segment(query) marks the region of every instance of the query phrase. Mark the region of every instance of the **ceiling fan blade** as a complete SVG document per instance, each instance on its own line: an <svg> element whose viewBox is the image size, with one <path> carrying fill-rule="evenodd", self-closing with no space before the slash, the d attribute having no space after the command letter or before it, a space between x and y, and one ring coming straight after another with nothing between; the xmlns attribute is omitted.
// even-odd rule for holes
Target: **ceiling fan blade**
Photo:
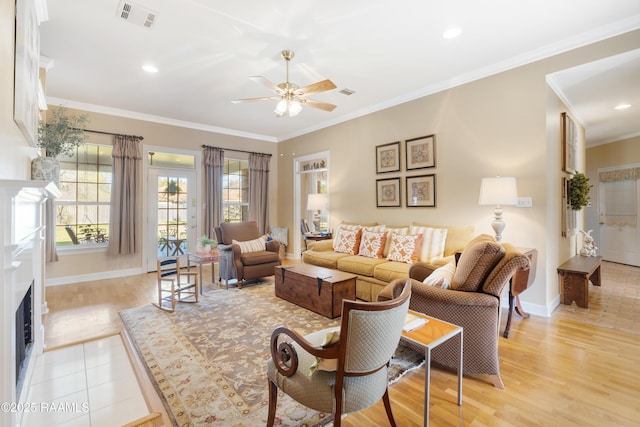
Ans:
<svg viewBox="0 0 640 427"><path fill-rule="evenodd" d="M257 83L266 87L274 92L279 94L281 93L281 89L273 83L264 77L262 76L252 76L248 78L256 83Z"/></svg>
<svg viewBox="0 0 640 427"><path fill-rule="evenodd" d="M336 107L336 105L318 101L310 99L303 99L303 104L329 112L333 111Z"/></svg>
<svg viewBox="0 0 640 427"><path fill-rule="evenodd" d="M235 104L238 103L246 102L265 101L275 99L280 99L277 97L261 97L257 98L252 98L240 99L232 100L231 102Z"/></svg>
<svg viewBox="0 0 640 427"><path fill-rule="evenodd" d="M302 95L309 95L334 89L337 87L331 80L327 79L326 80L315 83L304 87L297 90L296 93L300 93Z"/></svg>

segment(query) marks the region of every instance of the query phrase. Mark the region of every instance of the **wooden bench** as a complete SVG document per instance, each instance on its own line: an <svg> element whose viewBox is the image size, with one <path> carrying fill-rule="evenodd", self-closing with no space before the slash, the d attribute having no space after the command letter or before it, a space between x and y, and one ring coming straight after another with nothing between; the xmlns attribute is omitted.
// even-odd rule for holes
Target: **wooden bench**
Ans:
<svg viewBox="0 0 640 427"><path fill-rule="evenodd" d="M590 280L596 286L601 286L601 256L592 257L577 255L571 258L557 268L561 284L561 303L569 305L575 300L577 307L588 308L588 289Z"/></svg>

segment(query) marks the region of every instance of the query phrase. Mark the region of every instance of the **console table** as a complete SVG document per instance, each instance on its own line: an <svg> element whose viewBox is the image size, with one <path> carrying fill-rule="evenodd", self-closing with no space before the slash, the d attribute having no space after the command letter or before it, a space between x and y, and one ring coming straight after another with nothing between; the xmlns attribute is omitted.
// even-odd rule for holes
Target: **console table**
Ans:
<svg viewBox="0 0 640 427"><path fill-rule="evenodd" d="M575 300L577 307L588 308L588 287L590 281L596 286L601 286L601 262L603 258L601 256L591 257L579 255L575 255L557 268L560 281L561 303L569 305Z"/></svg>

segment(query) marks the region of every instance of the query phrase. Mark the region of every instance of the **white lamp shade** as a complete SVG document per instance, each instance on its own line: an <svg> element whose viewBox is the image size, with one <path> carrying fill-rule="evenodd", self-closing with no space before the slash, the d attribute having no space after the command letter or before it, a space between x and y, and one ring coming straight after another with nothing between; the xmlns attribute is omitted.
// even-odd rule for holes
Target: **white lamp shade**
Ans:
<svg viewBox="0 0 640 427"><path fill-rule="evenodd" d="M516 180L515 177L486 177L481 180L479 203L481 205L486 205L505 206L516 205L518 197Z"/></svg>
<svg viewBox="0 0 640 427"><path fill-rule="evenodd" d="M327 207L327 202L326 195L322 193L316 193L314 194L309 194L307 201L307 210L325 210Z"/></svg>

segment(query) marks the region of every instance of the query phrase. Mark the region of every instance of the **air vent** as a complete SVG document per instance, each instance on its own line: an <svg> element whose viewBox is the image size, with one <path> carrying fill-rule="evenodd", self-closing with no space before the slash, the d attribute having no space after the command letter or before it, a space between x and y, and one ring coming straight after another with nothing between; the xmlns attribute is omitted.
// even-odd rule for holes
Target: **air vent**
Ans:
<svg viewBox="0 0 640 427"><path fill-rule="evenodd" d="M349 96L357 92L354 92L356 91L346 88L341 90L338 92L344 95Z"/></svg>
<svg viewBox="0 0 640 427"><path fill-rule="evenodd" d="M145 7L129 1L121 1L117 13L120 18L139 26L150 28L154 23L158 14Z"/></svg>

